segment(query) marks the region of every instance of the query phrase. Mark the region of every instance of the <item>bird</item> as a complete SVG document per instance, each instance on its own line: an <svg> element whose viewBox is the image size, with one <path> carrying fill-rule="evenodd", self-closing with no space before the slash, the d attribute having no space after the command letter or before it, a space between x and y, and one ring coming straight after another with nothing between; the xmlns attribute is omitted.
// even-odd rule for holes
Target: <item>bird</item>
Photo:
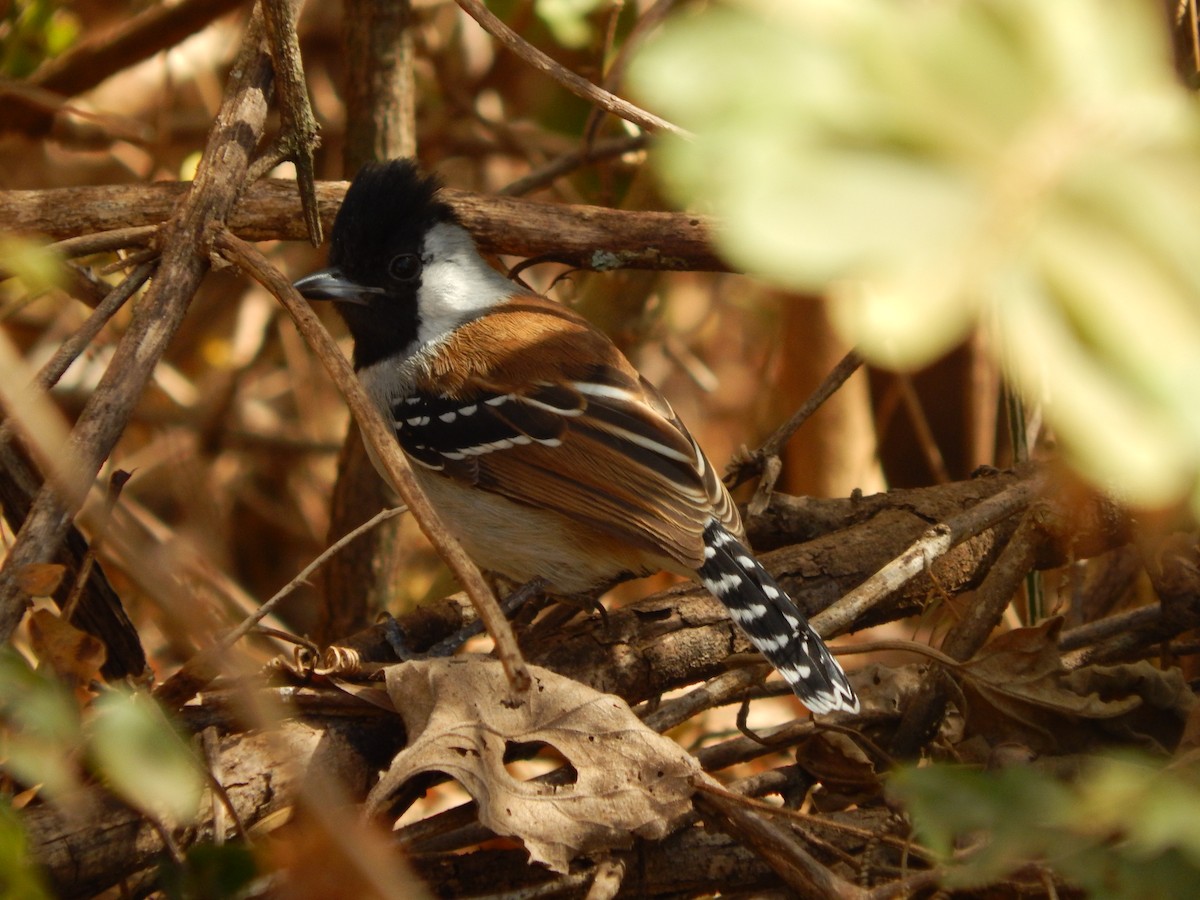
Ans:
<svg viewBox="0 0 1200 900"><path fill-rule="evenodd" d="M799 609L748 548L739 511L714 468L661 393L640 374L609 338L571 309L515 284L486 261L455 211L441 195L441 182L408 158L364 164L349 186L332 227L327 267L298 279L293 285L307 301L332 300L353 339L353 366L362 385L394 433L427 497L477 565L521 585L538 579L550 593L575 597L626 578L667 570L701 582L813 713L858 712L859 701L843 670Z"/></svg>

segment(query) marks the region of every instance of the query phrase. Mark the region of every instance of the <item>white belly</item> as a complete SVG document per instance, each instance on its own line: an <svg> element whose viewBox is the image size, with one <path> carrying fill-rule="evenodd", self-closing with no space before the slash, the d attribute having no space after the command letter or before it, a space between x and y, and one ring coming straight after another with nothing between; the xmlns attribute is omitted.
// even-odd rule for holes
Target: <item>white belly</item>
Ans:
<svg viewBox="0 0 1200 900"><path fill-rule="evenodd" d="M470 489L414 465L418 481L450 530L480 568L501 574L520 584L540 575L556 593L579 594L613 581L625 574L640 576L665 569L679 570L673 561L615 542L612 538L548 512L527 507L486 491Z"/></svg>

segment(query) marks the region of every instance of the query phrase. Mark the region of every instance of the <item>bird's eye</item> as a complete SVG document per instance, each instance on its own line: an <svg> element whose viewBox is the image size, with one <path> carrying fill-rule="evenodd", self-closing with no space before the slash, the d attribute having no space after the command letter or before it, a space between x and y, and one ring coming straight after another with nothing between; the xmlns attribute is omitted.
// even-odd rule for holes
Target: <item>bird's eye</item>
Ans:
<svg viewBox="0 0 1200 900"><path fill-rule="evenodd" d="M409 253L402 253L393 257L389 263L388 271L392 278L399 281L410 281L417 277L420 271L420 259L417 254Z"/></svg>

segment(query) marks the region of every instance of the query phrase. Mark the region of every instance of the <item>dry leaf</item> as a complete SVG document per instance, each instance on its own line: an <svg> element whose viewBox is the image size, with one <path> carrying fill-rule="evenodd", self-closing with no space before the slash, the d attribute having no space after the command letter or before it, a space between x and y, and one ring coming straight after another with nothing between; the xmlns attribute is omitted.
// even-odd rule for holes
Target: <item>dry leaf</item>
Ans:
<svg viewBox="0 0 1200 900"><path fill-rule="evenodd" d="M974 657L957 670L967 701L967 731L982 735L992 743L1019 741L1042 754L1086 751L1102 744L1111 744L1114 738L1149 748L1168 749L1179 739L1192 699L1178 670L1164 672L1145 662L1110 667L1088 666L1068 673L1063 667L1057 643L1063 620L1057 617L1034 627L1013 630L995 637Z"/></svg>
<svg viewBox="0 0 1200 900"><path fill-rule="evenodd" d="M368 799L368 810L379 813L406 781L424 772L441 772L459 782L478 803L480 822L497 834L521 839L533 860L565 874L572 858L630 846L634 835L653 840L665 836L691 808L692 777L701 774L695 760L672 741L646 728L620 698L602 693L541 668L530 666L534 686L518 707L510 703L511 692L499 662L479 656L409 662L387 669L387 689L403 718L411 742L394 760ZM574 783L555 785L515 779L504 766L505 747L511 744L546 744L574 768Z"/></svg>
<svg viewBox="0 0 1200 900"><path fill-rule="evenodd" d="M44 563L31 563L24 566L18 571L17 579L20 590L32 597L50 597L61 583L65 573L65 568L62 564Z"/></svg>
<svg viewBox="0 0 1200 900"><path fill-rule="evenodd" d="M106 660L106 649L102 641L91 635L78 629L48 610L36 610L30 615L29 628L31 647L38 660L52 668L59 677L71 687L80 703L91 698L90 683L100 678L100 670Z"/></svg>
<svg viewBox="0 0 1200 900"><path fill-rule="evenodd" d="M880 777L873 760L865 753L859 742L844 734L829 731L817 733L799 743L796 748L797 763L807 772L824 785L827 790L841 795L858 794L869 795L880 788Z"/></svg>

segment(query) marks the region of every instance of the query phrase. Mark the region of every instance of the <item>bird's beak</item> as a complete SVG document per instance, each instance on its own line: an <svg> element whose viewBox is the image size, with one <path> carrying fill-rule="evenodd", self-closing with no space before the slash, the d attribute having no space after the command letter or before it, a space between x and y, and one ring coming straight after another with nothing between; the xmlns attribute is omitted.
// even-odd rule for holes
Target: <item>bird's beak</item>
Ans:
<svg viewBox="0 0 1200 900"><path fill-rule="evenodd" d="M359 284L351 280L336 266L314 272L295 281L292 286L307 300L331 300L344 303L367 304L371 294L384 293L381 289Z"/></svg>

